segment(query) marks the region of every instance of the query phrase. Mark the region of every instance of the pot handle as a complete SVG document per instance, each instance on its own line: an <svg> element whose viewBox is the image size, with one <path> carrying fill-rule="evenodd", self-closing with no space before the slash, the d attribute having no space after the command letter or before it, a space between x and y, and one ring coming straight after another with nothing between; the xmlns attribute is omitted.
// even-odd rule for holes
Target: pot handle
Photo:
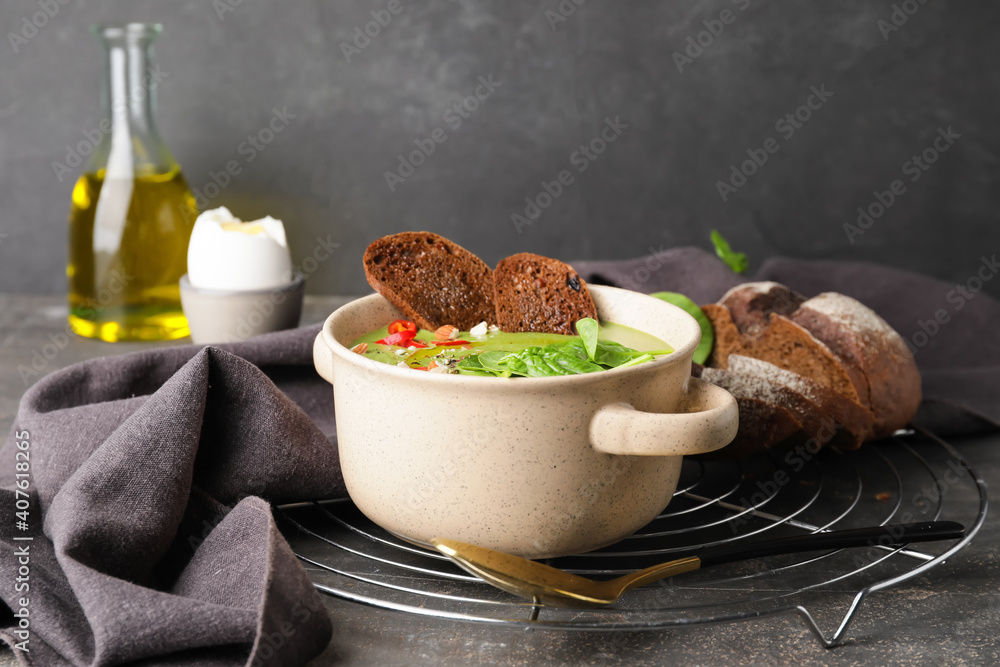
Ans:
<svg viewBox="0 0 1000 667"><path fill-rule="evenodd" d="M320 331L314 340L313 353L314 366L321 377L331 384L333 384L333 356L323 337L323 331Z"/></svg>
<svg viewBox="0 0 1000 667"><path fill-rule="evenodd" d="M735 438L738 427L738 409L736 399L726 390L695 377L688 377L681 409L676 413L652 413L639 411L624 402L606 405L597 410L590 423L590 438L592 446L598 451L611 454L649 456L686 455L708 452L723 447Z"/></svg>

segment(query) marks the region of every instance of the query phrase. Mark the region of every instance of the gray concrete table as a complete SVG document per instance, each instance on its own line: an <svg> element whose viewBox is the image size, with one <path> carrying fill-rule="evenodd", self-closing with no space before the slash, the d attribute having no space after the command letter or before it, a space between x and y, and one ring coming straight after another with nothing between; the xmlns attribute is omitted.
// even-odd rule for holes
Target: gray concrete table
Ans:
<svg viewBox="0 0 1000 667"><path fill-rule="evenodd" d="M797 618L786 616L739 623L627 634L534 630L438 620L372 608L331 597L324 598L336 630L330 646L310 665L490 665L642 665L687 664L710 665L757 664L839 665L1000 664L1000 522L994 512L972 544L941 567L869 598L850 629L848 644L831 650L823 649ZM0 429L9 430L22 393L43 374L85 359L147 349L149 344L128 343L110 344L65 335L66 306L60 296L0 295ZM951 440L989 483L1000 478L1000 436L990 435ZM320 322L346 297L309 297L306 302L303 323ZM10 651L0 654L0 664L14 664Z"/></svg>

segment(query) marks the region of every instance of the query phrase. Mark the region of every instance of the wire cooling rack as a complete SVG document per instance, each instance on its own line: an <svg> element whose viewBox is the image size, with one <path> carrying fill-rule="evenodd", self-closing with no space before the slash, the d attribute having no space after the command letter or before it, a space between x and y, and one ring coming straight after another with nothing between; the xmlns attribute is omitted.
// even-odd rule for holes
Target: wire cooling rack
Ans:
<svg viewBox="0 0 1000 667"><path fill-rule="evenodd" d="M807 450L768 453L737 461L686 459L675 496L663 513L635 535L600 551L545 561L553 566L596 579L616 576L657 563L698 553L704 547L821 531L889 523L947 519L963 523L968 528L962 540L921 544L914 547L877 545L866 548L784 556L708 568L680 575L625 594L613 607L577 610L531 603L494 588L459 569L445 557L402 541L372 523L347 499L283 505L275 509L282 529L319 591L359 603L414 614L461 621L566 630L652 630L750 619L795 613L827 648L843 643L848 629L866 597L931 570L968 544L985 521L988 503L985 483L961 454L941 438L919 429L849 452L824 450L812 456ZM836 628L828 636L820 626Z"/></svg>

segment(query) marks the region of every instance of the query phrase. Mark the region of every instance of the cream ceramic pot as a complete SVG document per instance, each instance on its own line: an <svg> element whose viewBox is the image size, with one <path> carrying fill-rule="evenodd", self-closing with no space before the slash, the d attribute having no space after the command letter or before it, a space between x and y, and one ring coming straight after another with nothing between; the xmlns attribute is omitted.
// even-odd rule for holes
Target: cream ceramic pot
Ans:
<svg viewBox="0 0 1000 667"><path fill-rule="evenodd" d="M669 343L676 352L637 366L581 375L545 378L494 378L425 373L377 362L352 352L347 346L353 339L403 316L379 294L348 303L329 316L314 345L314 362L319 373L333 385L340 459L347 490L358 508L375 523L406 540L426 545L434 537L454 539L532 558L566 555L597 549L630 535L656 517L668 504L676 487L683 455L717 450L735 438L738 422L737 404L730 393L690 376L692 357L701 335L697 322L680 308L644 294L609 287L589 286L601 320L616 322L651 334Z"/></svg>

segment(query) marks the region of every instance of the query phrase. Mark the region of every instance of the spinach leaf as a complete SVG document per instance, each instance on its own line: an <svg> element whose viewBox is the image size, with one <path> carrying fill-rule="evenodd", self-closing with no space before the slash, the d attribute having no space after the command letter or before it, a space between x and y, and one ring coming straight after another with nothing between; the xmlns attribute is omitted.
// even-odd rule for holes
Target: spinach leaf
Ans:
<svg viewBox="0 0 1000 667"><path fill-rule="evenodd" d="M618 367L628 362L641 353L614 342L610 341L599 341L596 358L597 363L610 368Z"/></svg>
<svg viewBox="0 0 1000 667"><path fill-rule="evenodd" d="M478 355L472 355L463 358L455 367L460 374L478 376L493 376L494 373L484 368L478 359Z"/></svg>
<svg viewBox="0 0 1000 667"><path fill-rule="evenodd" d="M718 231L712 230L711 235L711 239L716 251L717 256L736 273L743 273L748 267L749 262L745 253L740 253L732 251L729 244Z"/></svg>
<svg viewBox="0 0 1000 667"><path fill-rule="evenodd" d="M580 374L603 370L600 366L580 357L576 354L562 350L562 344L553 344L542 348L529 348L512 356L523 362L526 366L528 375L534 377L561 375Z"/></svg>
<svg viewBox="0 0 1000 667"><path fill-rule="evenodd" d="M590 360L590 358L582 340L578 338L564 343L550 344L548 347L556 348L565 354L574 356L581 360Z"/></svg>
<svg viewBox="0 0 1000 667"><path fill-rule="evenodd" d="M549 365L541 355L541 348L535 347L531 347L521 351L512 355L513 359L507 360L513 362L519 371L523 368L525 375L529 377L547 377L566 374Z"/></svg>
<svg viewBox="0 0 1000 667"><path fill-rule="evenodd" d="M528 366L524 361L515 354L510 354L504 361L505 366L512 375L525 376L525 377L529 376Z"/></svg>
<svg viewBox="0 0 1000 667"><path fill-rule="evenodd" d="M511 355L511 352L503 350L490 350L477 355L478 361L482 367L501 377L510 377L511 372L503 362L505 358Z"/></svg>
<svg viewBox="0 0 1000 667"><path fill-rule="evenodd" d="M471 355L462 359L457 365L457 367L464 367L470 369L484 369L479 359L479 355Z"/></svg>
<svg viewBox="0 0 1000 667"><path fill-rule="evenodd" d="M582 340L576 339L565 343L552 345L548 347L555 347L564 353L586 361L592 361L600 366L615 367L629 360L639 353L613 341L600 340L595 342L595 354L590 355Z"/></svg>
<svg viewBox="0 0 1000 667"><path fill-rule="evenodd" d="M560 369L563 374L583 374L603 370L600 366L586 359L581 359L578 354L574 354L571 352L564 351L555 346L551 345L541 351L541 355L550 366Z"/></svg>
<svg viewBox="0 0 1000 667"><path fill-rule="evenodd" d="M637 351L615 342L593 339L587 341L581 336L564 342L552 343L544 347L530 346L518 351L491 350L465 357L455 366L459 373L470 375L509 377L513 375L531 377L549 377L597 372L611 368L639 364L653 359L653 355L672 352L668 350L645 353ZM588 342L592 345L593 351L587 349ZM585 323L584 332L589 327Z"/></svg>
<svg viewBox="0 0 1000 667"><path fill-rule="evenodd" d="M582 341L588 357L592 361L594 360L598 344L598 338L599 324L594 318L582 318L576 322L576 329Z"/></svg>
<svg viewBox="0 0 1000 667"><path fill-rule="evenodd" d="M693 362L703 365L711 353L714 343L714 329L711 322L699 306L690 299L682 294L671 292L658 292L651 295L681 308L693 316L698 323L702 333L700 342L694 353Z"/></svg>

